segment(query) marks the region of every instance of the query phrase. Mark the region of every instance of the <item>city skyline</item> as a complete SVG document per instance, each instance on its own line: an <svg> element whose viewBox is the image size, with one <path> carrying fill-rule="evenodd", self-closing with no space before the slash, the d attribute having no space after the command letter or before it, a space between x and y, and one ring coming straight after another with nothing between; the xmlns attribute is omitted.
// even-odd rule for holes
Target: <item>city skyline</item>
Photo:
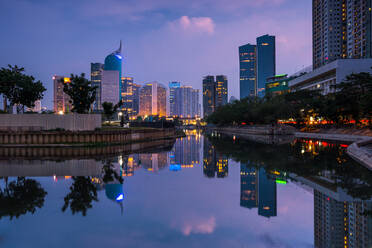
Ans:
<svg viewBox="0 0 372 248"><path fill-rule="evenodd" d="M72 4L69 0L59 4L51 3L36 4L28 1L5 3L1 3L0 7L5 10L1 18L14 20L12 30L6 28L5 33L12 34L17 29L17 36L5 36L1 38L2 42L0 66L4 67L9 63L26 67L26 72L41 80L48 90L41 104L52 109L53 88L52 75L64 75L85 73L87 78L90 73L90 63L100 61L116 47L119 40L123 40L124 65L122 76L136 78L136 83L156 81L166 84L176 80L186 82L194 88L201 89L200 79L203 75L224 74L229 78L229 96L239 97L239 68L236 49L239 45L254 41L255 37L269 33L277 37L277 73L292 73L311 63L311 3L298 3L298 1L278 0L268 6L264 4L268 1L237 1L225 8L225 1L214 2L212 10L206 6L211 1L191 1L191 4L162 1L156 4L146 1L134 4L126 2L110 1L114 7L100 12L102 8L94 8L104 2L97 1L88 6L87 3ZM252 23L259 23L245 32L241 32L242 28ZM84 20L75 27L72 20ZM161 58L157 63L153 64L153 58ZM31 28L40 25L41 29L35 30ZM58 10L62 7L66 7L63 13ZM154 37L151 43L148 42L150 36ZM23 39L23 34L27 34L28 39ZM180 56L173 56L177 50ZM107 21L102 21L102 17L107 17ZM263 14L257 17L257 11ZM90 38L94 32L94 41ZM13 55L17 47L17 56ZM189 53L192 46L194 53ZM289 17L284 20L283 16Z"/></svg>

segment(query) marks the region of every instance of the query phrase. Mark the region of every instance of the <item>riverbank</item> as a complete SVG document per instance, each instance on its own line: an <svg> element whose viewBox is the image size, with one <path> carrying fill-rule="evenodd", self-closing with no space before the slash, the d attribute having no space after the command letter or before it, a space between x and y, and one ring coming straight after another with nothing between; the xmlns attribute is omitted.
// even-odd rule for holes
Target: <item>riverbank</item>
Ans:
<svg viewBox="0 0 372 248"><path fill-rule="evenodd" d="M91 146L102 146L126 144L138 142L151 142L156 140L169 139L174 139L183 135L174 129L136 128L131 128L127 129L121 128L116 129L104 129L92 131L29 131L7 132L0 132L0 147L68 147Z"/></svg>

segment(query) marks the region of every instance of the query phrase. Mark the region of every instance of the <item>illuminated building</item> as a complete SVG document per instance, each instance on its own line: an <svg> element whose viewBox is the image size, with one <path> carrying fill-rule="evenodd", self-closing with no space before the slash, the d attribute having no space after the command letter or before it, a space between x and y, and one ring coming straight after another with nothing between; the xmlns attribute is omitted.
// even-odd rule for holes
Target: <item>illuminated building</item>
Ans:
<svg viewBox="0 0 372 248"><path fill-rule="evenodd" d="M276 183L274 179L270 177L268 173L262 168L260 168L258 172L259 173L258 178L258 185L259 183L258 192L259 190L258 197L258 214L261 216L268 217L272 217L277 216L277 192Z"/></svg>
<svg viewBox="0 0 372 248"><path fill-rule="evenodd" d="M101 91L102 75L104 67L105 66L101 63L91 63L91 84L93 87L97 87L96 92L96 97L93 108L95 111L100 110L102 109L101 96Z"/></svg>
<svg viewBox="0 0 372 248"><path fill-rule="evenodd" d="M272 77L276 74L276 53L275 36L266 35L257 37L256 41L257 45L247 44L239 47L240 71L240 99L251 96L256 96L263 97L265 94L265 86L267 78Z"/></svg>
<svg viewBox="0 0 372 248"><path fill-rule="evenodd" d="M168 161L168 155L166 152L163 152L159 153L153 153L139 154L139 159L141 162L142 167L148 170L149 171L156 172L165 167L169 164Z"/></svg>
<svg viewBox="0 0 372 248"><path fill-rule="evenodd" d="M312 23L313 29L313 68L315 69L338 59L352 58L356 59L365 58L371 58L372 53L371 26L371 0L313 0L313 19Z"/></svg>
<svg viewBox="0 0 372 248"><path fill-rule="evenodd" d="M170 82L169 85L169 100L170 116L177 116L178 114L176 110L176 98L175 100L176 89L180 87L180 82Z"/></svg>
<svg viewBox="0 0 372 248"><path fill-rule="evenodd" d="M70 102L70 97L63 91L64 85L70 83L70 78L61 76L53 76L54 93L54 97L53 101L54 105L54 112L60 114L62 114L67 113L71 111L72 105Z"/></svg>
<svg viewBox="0 0 372 248"><path fill-rule="evenodd" d="M228 102L228 81L226 76L222 75L217 75L216 78L216 108L227 104Z"/></svg>
<svg viewBox="0 0 372 248"><path fill-rule="evenodd" d="M114 104L114 105L118 103L121 98L121 78L122 64L121 45L121 41L119 49L108 55L105 59L104 69L102 73L101 90L101 103L110 102Z"/></svg>
<svg viewBox="0 0 372 248"><path fill-rule="evenodd" d="M287 76L287 74L282 74L284 75L277 75L273 77L271 77L266 80L266 84L265 88L266 88L265 93L267 94L276 95L280 95L289 92L289 90L288 83L290 79Z"/></svg>
<svg viewBox="0 0 372 248"><path fill-rule="evenodd" d="M200 90L194 89L190 86L180 86L182 87L174 88L173 91L174 91L173 98L173 106L171 116L176 116L186 118L192 118L199 117L200 115L199 95L199 91Z"/></svg>
<svg viewBox="0 0 372 248"><path fill-rule="evenodd" d="M257 88L256 92L257 96L262 97L265 95L265 86L267 78L272 77L276 74L276 65L275 36L265 35L264 36L258 37L256 41L257 43Z"/></svg>
<svg viewBox="0 0 372 248"><path fill-rule="evenodd" d="M138 115L139 111L139 93L140 85L134 83L132 77L122 77L121 80L122 90L121 88L122 103L123 101L122 110L127 112L129 116L134 116Z"/></svg>
<svg viewBox="0 0 372 248"><path fill-rule="evenodd" d="M240 100L247 97L256 95L257 82L256 71L256 45L246 44L247 45L240 46L239 49L240 76Z"/></svg>
<svg viewBox="0 0 372 248"><path fill-rule="evenodd" d="M241 183L240 200L240 206L244 207L249 208L249 209L258 207L258 175L257 170L255 167L251 167L247 164L245 164L241 163L240 168L240 179Z"/></svg>
<svg viewBox="0 0 372 248"><path fill-rule="evenodd" d="M125 177L129 177L134 175L134 171L140 168L139 161L139 155L137 154L132 154L134 155L126 156L119 156L118 160L120 165L122 169L122 176Z"/></svg>
<svg viewBox="0 0 372 248"><path fill-rule="evenodd" d="M140 89L139 98L139 106L139 115L144 116L155 115L162 116L166 116L166 107L167 103L166 88L162 85L156 82L152 82L145 85Z"/></svg>
<svg viewBox="0 0 372 248"><path fill-rule="evenodd" d="M223 75L218 75L217 77L216 75L216 80L215 82L214 76L208 76L204 77L203 82L203 112L205 118L207 116L214 112L217 108L226 104L227 104L228 100L228 84L227 77Z"/></svg>

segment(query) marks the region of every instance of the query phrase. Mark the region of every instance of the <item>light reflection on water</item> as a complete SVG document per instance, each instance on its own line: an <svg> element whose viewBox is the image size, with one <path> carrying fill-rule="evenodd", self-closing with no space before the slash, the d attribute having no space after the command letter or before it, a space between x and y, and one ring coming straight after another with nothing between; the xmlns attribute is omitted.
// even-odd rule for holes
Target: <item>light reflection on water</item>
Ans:
<svg viewBox="0 0 372 248"><path fill-rule="evenodd" d="M299 139L287 145L265 145L229 138L204 138L199 132L189 131L186 137L178 139L171 150L133 154L129 155L121 154L97 160L42 161L38 160L0 161L1 190L0 201L0 247L43 247L82 246L99 247L106 245L133 247L370 247L372 243L372 231L371 174L345 156L345 145Z"/></svg>

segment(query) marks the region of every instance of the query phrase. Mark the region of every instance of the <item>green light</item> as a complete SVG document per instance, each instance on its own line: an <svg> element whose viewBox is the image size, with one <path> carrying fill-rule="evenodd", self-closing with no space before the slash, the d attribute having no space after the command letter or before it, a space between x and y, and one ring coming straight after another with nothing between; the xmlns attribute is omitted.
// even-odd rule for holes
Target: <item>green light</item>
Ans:
<svg viewBox="0 0 372 248"><path fill-rule="evenodd" d="M281 184L287 184L287 181L279 179L276 179L276 183Z"/></svg>
<svg viewBox="0 0 372 248"><path fill-rule="evenodd" d="M276 77L283 77L289 75L287 74L281 74L279 75L274 76Z"/></svg>

